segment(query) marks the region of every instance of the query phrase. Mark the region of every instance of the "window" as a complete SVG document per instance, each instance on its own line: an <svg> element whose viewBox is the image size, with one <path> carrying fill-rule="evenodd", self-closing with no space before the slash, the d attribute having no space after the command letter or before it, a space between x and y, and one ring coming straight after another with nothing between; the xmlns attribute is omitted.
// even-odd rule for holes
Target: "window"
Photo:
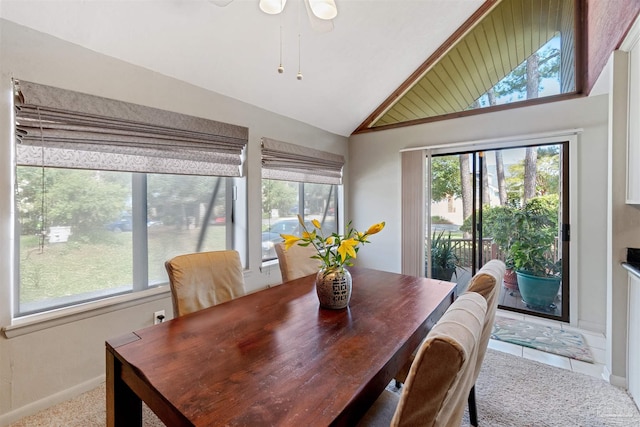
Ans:
<svg viewBox="0 0 640 427"><path fill-rule="evenodd" d="M262 239L262 260L266 261L276 259L274 245L282 240L281 234L299 234L301 230L298 218L299 214L305 223L309 223L316 218L322 225L322 230L328 235L338 231L338 187L341 182L344 160L343 156L267 138L262 138L262 204L263 208Z"/></svg>
<svg viewBox="0 0 640 427"><path fill-rule="evenodd" d="M168 283L164 262L175 255L192 252L226 249L232 229L226 211L226 178L218 177L148 174L79 169L68 169L19 166L17 170L19 257L19 278L17 314L24 315L123 293L136 291Z"/></svg>
<svg viewBox="0 0 640 427"><path fill-rule="evenodd" d="M15 290L14 313L17 317L117 295L145 290L168 282L164 262L176 254L233 248L233 199L235 180L240 175L241 153L246 143L246 129L220 123L25 82L16 83L16 250L18 261Z"/></svg>
<svg viewBox="0 0 640 427"><path fill-rule="evenodd" d="M338 231L336 216L338 202L337 185L325 184L302 183L285 181L262 179L262 204L263 208L262 235L262 262L277 259L274 245L283 240L280 234L291 234L298 235L302 232L297 214L301 215L305 224L310 224L311 220L316 219L322 224L322 229L326 236Z"/></svg>

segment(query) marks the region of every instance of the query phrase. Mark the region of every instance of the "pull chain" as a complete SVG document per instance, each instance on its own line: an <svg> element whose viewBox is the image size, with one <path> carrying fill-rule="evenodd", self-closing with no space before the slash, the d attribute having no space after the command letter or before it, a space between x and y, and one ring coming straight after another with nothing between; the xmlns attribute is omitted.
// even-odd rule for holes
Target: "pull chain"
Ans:
<svg viewBox="0 0 640 427"><path fill-rule="evenodd" d="M301 70L301 30L300 32L301 26L301 14L302 8L301 6L304 0L300 0L298 4L298 47L299 53L298 51L299 56L298 67L298 72L296 77L299 81L303 79L303 76Z"/></svg>

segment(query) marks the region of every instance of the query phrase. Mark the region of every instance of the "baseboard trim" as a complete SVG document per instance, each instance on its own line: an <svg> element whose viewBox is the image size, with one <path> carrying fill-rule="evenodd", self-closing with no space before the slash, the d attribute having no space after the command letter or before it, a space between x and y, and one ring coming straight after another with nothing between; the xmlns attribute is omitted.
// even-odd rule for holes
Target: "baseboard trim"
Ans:
<svg viewBox="0 0 640 427"><path fill-rule="evenodd" d="M627 388L627 382L625 377L615 376L617 375L612 375L607 366L606 365L603 367L603 371L602 376L604 380L615 386L620 387L626 390Z"/></svg>
<svg viewBox="0 0 640 427"><path fill-rule="evenodd" d="M79 384L23 406L1 415L0 416L0 426L5 427L23 418L34 414L57 404L76 397L81 394L93 389L105 382L105 374L94 378Z"/></svg>

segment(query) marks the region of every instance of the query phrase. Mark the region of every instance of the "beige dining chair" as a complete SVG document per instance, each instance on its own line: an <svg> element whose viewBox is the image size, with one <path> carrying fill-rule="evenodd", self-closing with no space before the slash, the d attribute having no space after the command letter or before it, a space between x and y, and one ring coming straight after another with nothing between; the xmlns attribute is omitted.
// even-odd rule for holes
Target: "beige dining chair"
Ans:
<svg viewBox="0 0 640 427"><path fill-rule="evenodd" d="M474 385L471 389L468 397L469 417L471 425L477 427L477 412L475 396L475 386L486 352L493 328L498 302L498 297L500 292L500 288L503 284L503 278L505 273L506 267L503 261L495 259L487 262L472 278L466 292L474 292L478 293L484 297L487 303L487 311L478 350L478 355L474 372Z"/></svg>
<svg viewBox="0 0 640 427"><path fill-rule="evenodd" d="M234 250L202 252L186 254L177 256L165 262L165 266L169 277L174 313L175 318L180 316L231 300L245 294L243 271L239 253Z"/></svg>
<svg viewBox="0 0 640 427"><path fill-rule="evenodd" d="M451 305L429 333L419 348L411 366L400 396L392 391L385 390L363 417L358 425L367 427L388 426L420 426L441 427L460 426L470 389L473 385L478 347L487 310L486 300L480 294L469 292L461 296Z"/></svg>
<svg viewBox="0 0 640 427"><path fill-rule="evenodd" d="M478 354L474 375L474 385L471 389L468 397L469 417L471 426L477 427L477 407L475 397L475 384L481 368L491 335L494 324L500 286L502 285L504 275L506 268L504 263L500 260L490 260L473 276L467 288L466 292L473 292L478 293L484 297L487 303L487 312L479 345ZM405 382L409 371L410 364L407 365L395 377L397 384Z"/></svg>
<svg viewBox="0 0 640 427"><path fill-rule="evenodd" d="M275 245L275 249L277 256L282 277L282 281L285 282L313 274L317 273L321 266L321 260L310 258L318 253L312 245L304 247L297 245L292 245L289 249L285 249L284 242L280 242Z"/></svg>

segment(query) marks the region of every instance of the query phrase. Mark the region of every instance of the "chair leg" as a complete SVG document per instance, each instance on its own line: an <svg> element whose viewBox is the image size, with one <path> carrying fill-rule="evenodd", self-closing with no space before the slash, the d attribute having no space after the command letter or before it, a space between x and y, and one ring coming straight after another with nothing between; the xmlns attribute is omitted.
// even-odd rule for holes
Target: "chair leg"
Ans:
<svg viewBox="0 0 640 427"><path fill-rule="evenodd" d="M395 381L395 386L398 390L399 389L401 388L402 384L400 381L396 380Z"/></svg>
<svg viewBox="0 0 640 427"><path fill-rule="evenodd" d="M469 418L471 426L477 427L478 426L477 417L477 412L475 394L475 384L470 390L468 398Z"/></svg>

